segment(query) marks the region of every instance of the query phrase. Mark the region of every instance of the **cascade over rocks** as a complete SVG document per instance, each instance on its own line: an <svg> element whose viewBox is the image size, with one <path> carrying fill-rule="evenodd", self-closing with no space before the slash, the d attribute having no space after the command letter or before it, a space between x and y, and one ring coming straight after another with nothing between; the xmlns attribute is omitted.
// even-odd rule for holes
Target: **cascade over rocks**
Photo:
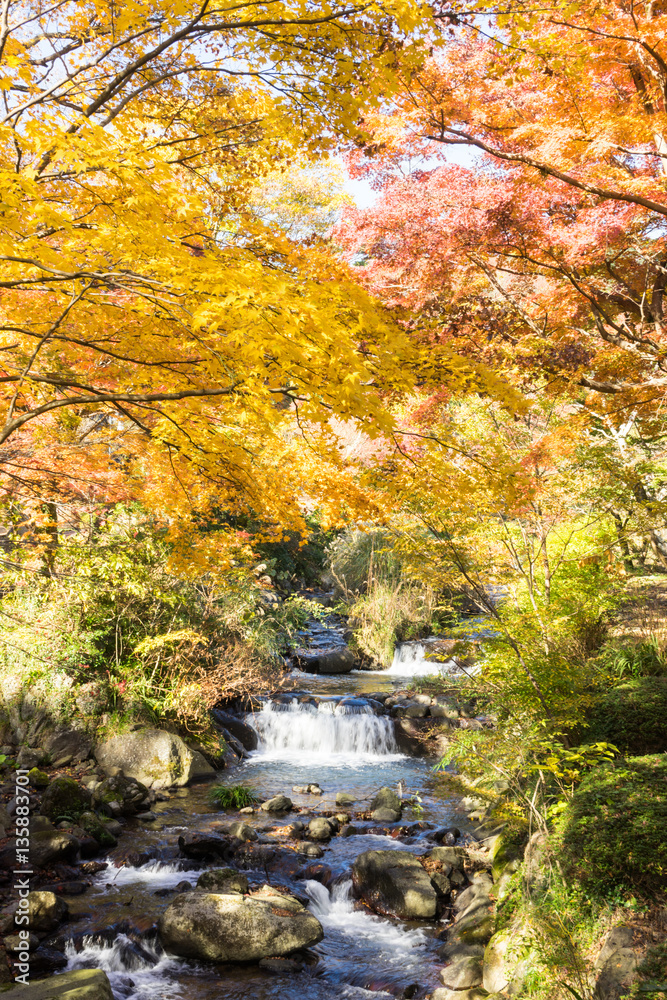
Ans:
<svg viewBox="0 0 667 1000"><path fill-rule="evenodd" d="M323 929L318 920L294 897L280 892L268 886L263 886L259 892L253 894L197 892L183 893L173 900L160 918L158 928L161 941L166 949L184 957L205 959L221 962L256 961L263 958L287 955L296 950L317 944L323 937Z"/></svg>
<svg viewBox="0 0 667 1000"><path fill-rule="evenodd" d="M213 777L216 772L198 751L192 751L178 735L160 730L149 729L117 735L96 747L95 754L97 761L108 774L113 776L119 769L127 776L135 779L147 788L160 789L176 786L183 786L193 781Z"/></svg>
<svg viewBox="0 0 667 1000"><path fill-rule="evenodd" d="M427 873L416 856L405 851L384 851L368 851L358 856L352 868L353 885L358 895L379 914L406 919L431 919L436 916L437 894Z"/></svg>

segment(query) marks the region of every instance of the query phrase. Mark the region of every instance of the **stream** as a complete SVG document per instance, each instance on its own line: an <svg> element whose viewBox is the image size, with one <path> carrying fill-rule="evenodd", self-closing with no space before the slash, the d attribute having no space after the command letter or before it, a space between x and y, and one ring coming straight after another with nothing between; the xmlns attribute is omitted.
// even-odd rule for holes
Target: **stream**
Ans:
<svg viewBox="0 0 667 1000"><path fill-rule="evenodd" d="M220 773L217 782L250 786L262 801L282 792L292 799L296 811L276 819L261 812L240 816L233 810L222 811L209 805L210 782L179 790L153 806L154 822L127 821L129 828L86 894L69 899L70 915L66 943L69 969L96 967L108 972L116 1000L293 1000L328 1000L424 996L439 985L437 951L442 924L408 923L376 916L356 904L351 894L350 868L357 855L371 849L408 850L420 855L434 846L433 829L457 825L465 841L472 830L457 800L436 795L432 759L403 755L395 744L392 719L377 713L377 702L367 696L400 688L414 675L434 672L434 665L424 660L424 646L414 642L397 651L391 670L328 676L293 672L297 692L273 697L246 718L259 735L259 748L239 764ZM335 837L326 845L320 862L334 875L327 887L304 872L313 861L305 856L282 872L246 865L251 885L267 882L289 889L305 902L324 928L324 940L311 951L303 970L282 975L249 964L205 964L164 954L154 931L155 921L174 897L175 887L185 881L194 886L201 871L225 865L188 861L178 852L178 837L189 831L207 832L240 818L257 828L260 843L279 844L281 827L329 811L342 811L335 804L336 792L348 792L356 801L350 810L354 827L363 830L375 824L353 816L367 809L370 799L383 786L393 787L406 799L417 793L421 799L414 813L406 806L399 832L403 837L366 833ZM320 784L322 796L292 792L293 785Z"/></svg>

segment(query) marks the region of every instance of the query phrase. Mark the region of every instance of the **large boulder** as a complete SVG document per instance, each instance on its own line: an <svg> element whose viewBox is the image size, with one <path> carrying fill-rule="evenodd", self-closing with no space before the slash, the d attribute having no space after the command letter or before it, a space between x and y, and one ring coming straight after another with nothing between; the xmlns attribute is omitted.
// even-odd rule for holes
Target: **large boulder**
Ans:
<svg viewBox="0 0 667 1000"><path fill-rule="evenodd" d="M323 938L323 930L318 920L295 898L264 885L260 892L250 895L214 893L200 891L180 894L160 917L158 928L161 941L167 950L180 956L222 962L254 961L271 956L281 956L317 943Z"/></svg>
<svg viewBox="0 0 667 1000"><path fill-rule="evenodd" d="M415 856L407 852L391 851L367 851L358 856L352 868L353 884L358 895L378 913L403 919L432 919L436 914L437 894L426 871Z"/></svg>
<svg viewBox="0 0 667 1000"><path fill-rule="evenodd" d="M89 791L71 778L62 776L54 778L43 793L40 809L41 813L55 823L60 820L75 820L90 807L91 795Z"/></svg>
<svg viewBox="0 0 667 1000"><path fill-rule="evenodd" d="M114 1000L109 980L105 972L99 969L81 969L51 976L46 979L19 985L2 994L4 1000L65 1000Z"/></svg>
<svg viewBox="0 0 667 1000"><path fill-rule="evenodd" d="M134 778L148 788L161 789L173 786L183 786L193 781L213 777L216 773L199 752L191 750L178 735L160 730L142 730L117 735L97 746L95 753L97 760L107 773L114 774L120 769L126 776Z"/></svg>
<svg viewBox="0 0 667 1000"><path fill-rule="evenodd" d="M396 822L401 819L402 811L402 803L400 798L394 790L388 787L383 787L378 792L373 799L370 805L371 817L375 822Z"/></svg>

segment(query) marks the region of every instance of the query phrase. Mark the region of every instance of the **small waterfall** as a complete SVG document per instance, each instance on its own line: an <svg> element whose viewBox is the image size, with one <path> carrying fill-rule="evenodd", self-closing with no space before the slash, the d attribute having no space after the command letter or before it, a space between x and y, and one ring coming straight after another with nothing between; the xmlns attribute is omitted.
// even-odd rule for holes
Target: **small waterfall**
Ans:
<svg viewBox="0 0 667 1000"><path fill-rule="evenodd" d="M295 702L287 704L267 702L262 711L247 719L260 736L260 754L299 753L330 755L347 754L381 757L398 753L392 719L375 715L370 706L348 706L326 701L316 704Z"/></svg>
<svg viewBox="0 0 667 1000"><path fill-rule="evenodd" d="M430 964L427 951L429 940L421 929L405 929L388 920L371 914L364 910L355 910L351 893L352 883L349 879L333 886L331 892L318 882L309 879L305 884L305 890L310 899L309 909L322 924L325 934L323 941L314 949L323 960L325 978L373 990L404 994L400 987L422 978L426 964Z"/></svg>
<svg viewBox="0 0 667 1000"><path fill-rule="evenodd" d="M136 939L124 933L118 933L112 942L99 935L91 935L83 938L79 951L71 940L66 947L67 971L82 969L101 969L108 974L115 1000L123 1000L130 997L134 1000L164 1000L168 997L176 1000L184 995L180 987L171 977L182 968L182 962L166 955L157 940Z"/></svg>
<svg viewBox="0 0 667 1000"><path fill-rule="evenodd" d="M416 641L407 641L396 646L392 663L388 670L382 672L386 674L402 677L414 677L457 672L455 660L441 661L427 659L428 643Z"/></svg>

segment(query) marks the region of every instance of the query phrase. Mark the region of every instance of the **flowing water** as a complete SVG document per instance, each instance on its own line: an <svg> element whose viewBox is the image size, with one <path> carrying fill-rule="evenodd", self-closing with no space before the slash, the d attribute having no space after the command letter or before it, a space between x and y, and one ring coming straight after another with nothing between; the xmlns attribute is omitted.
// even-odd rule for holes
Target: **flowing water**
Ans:
<svg viewBox="0 0 667 1000"><path fill-rule="evenodd" d="M222 783L250 785L263 800L281 792L313 815L335 808L336 792L346 791L356 799L352 810L364 810L379 787L394 786L407 798L418 792L419 808L413 817L406 806L399 840L394 831L333 837L321 859L334 876L329 888L294 870L268 874L271 881L295 891L322 923L324 936L302 971L281 976L252 965L215 965L183 960L164 954L154 930L155 920L172 899L175 887L185 880L194 886L201 869L222 866L183 860L177 848L177 837L187 831L209 832L239 817L237 813L211 809L208 798L211 785L200 785L155 806L156 822L144 824L132 820L133 834L125 834L88 893L70 900L72 937L67 946L68 968L99 967L108 972L116 1000L349 1000L411 996L421 997L438 985L435 955L441 926L406 924L376 916L356 906L351 894L350 868L357 855L370 849L409 850L420 855L434 845L428 830L456 824L465 834L466 822L455 799L447 800L436 794L431 760L401 755L394 740L393 725L370 694L393 690L417 673L434 671L414 642L408 651L399 649L390 670L329 677L297 674L301 689L298 696L280 695L247 718L259 734L259 747L247 760L219 775ZM294 813L275 821L259 812L244 818L257 827L261 841L280 840L280 826L292 822ZM320 784L322 796L293 793L292 785ZM132 849L152 855L129 864L124 858L130 838ZM267 881L266 870L247 871L251 884ZM370 828L372 823L353 820L356 828Z"/></svg>

